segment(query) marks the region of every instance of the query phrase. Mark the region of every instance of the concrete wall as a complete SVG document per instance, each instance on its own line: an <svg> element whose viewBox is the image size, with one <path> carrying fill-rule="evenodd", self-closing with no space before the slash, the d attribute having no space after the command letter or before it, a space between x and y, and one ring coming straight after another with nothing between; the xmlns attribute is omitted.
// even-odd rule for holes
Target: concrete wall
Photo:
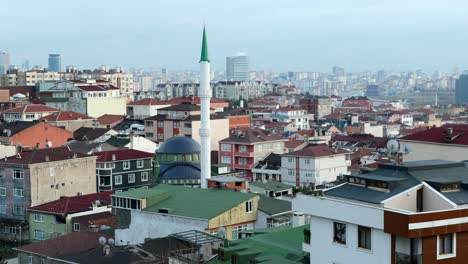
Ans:
<svg viewBox="0 0 468 264"><path fill-rule="evenodd" d="M442 197L442 195L435 190L426 186L425 185L423 192L423 211L445 210L455 208L452 204Z"/></svg>
<svg viewBox="0 0 468 264"><path fill-rule="evenodd" d="M392 208L410 211L412 212L416 212L417 210L417 192L419 188L407 192L385 203L384 202L384 207L387 208ZM424 202L426 202L424 198Z"/></svg>
<svg viewBox="0 0 468 264"><path fill-rule="evenodd" d="M31 186L31 206L35 206L41 204L59 199L62 196L75 196L79 191L83 194L96 193L96 156L89 157L52 162L47 162L36 164L31 164L29 168L31 174L30 178Z"/></svg>
<svg viewBox="0 0 468 264"><path fill-rule="evenodd" d="M126 115L126 109L127 97L87 97L87 115L97 118L105 114L122 115Z"/></svg>
<svg viewBox="0 0 468 264"><path fill-rule="evenodd" d="M210 125L211 129L210 131L211 135L211 151L215 151L219 150L219 146L218 142L225 138L229 137L229 121L228 117L223 119L215 119L210 121ZM200 143L201 142L200 138L199 131L201 125L201 121L193 121L192 124L192 138L198 142Z"/></svg>
<svg viewBox="0 0 468 264"><path fill-rule="evenodd" d="M144 243L145 238L157 238L164 237L170 234L184 231L197 230L204 232L208 227L208 220L199 219L183 218L174 216L145 212L136 210L132 210L130 216L130 224L128 228L124 229L115 229L115 240L117 245L135 244Z"/></svg>
<svg viewBox="0 0 468 264"><path fill-rule="evenodd" d="M267 219L270 218L270 215L267 214L262 211L259 210L257 214L257 219L255 223L255 229L267 228Z"/></svg>
<svg viewBox="0 0 468 264"><path fill-rule="evenodd" d="M403 156L404 161L414 161L436 159L448 160L453 161L457 161L466 160L468 156L468 145L460 145L438 144L419 142L407 141L399 139L400 144L405 144L410 145L412 149L410 153Z"/></svg>
<svg viewBox="0 0 468 264"><path fill-rule="evenodd" d="M74 120L66 121L50 122L48 123L59 127L62 127L67 130L73 132L80 128L81 127L93 127L94 122L95 124L94 120L90 119L85 119L87 120Z"/></svg>

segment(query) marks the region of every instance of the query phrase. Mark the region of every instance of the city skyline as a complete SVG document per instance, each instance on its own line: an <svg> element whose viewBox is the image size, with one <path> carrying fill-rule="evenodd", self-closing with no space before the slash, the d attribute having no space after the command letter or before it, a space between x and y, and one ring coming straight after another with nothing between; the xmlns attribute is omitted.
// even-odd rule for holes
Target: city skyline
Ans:
<svg viewBox="0 0 468 264"><path fill-rule="evenodd" d="M468 58L463 51L463 44L468 38L463 10L468 3L454 0L452 6L436 1L414 1L397 4L393 1L322 1L310 3L298 0L293 3L277 2L273 5L266 1L226 3L207 1L191 1L163 2L143 1L136 5L121 1L101 1L97 3L86 0L70 2L66 9L55 5L54 1L29 2L26 8L21 8L22 3L1 0L0 5L5 11L5 34L15 38L5 38L0 49L11 53L13 64L20 65L26 58L33 64L47 65L47 53L62 53L64 66L73 65L83 68L93 68L103 64L134 68L165 67L171 69L196 69L197 34L205 21L211 35L213 69L225 69L225 58L240 51L245 52L251 59L252 70L303 71L328 71L333 65L339 65L352 72L383 69L404 71L420 69L430 72L436 69L451 72L455 64L463 71L468 65L463 64ZM33 30L32 24L38 24L38 20L42 30ZM434 17L444 18L434 23Z"/></svg>

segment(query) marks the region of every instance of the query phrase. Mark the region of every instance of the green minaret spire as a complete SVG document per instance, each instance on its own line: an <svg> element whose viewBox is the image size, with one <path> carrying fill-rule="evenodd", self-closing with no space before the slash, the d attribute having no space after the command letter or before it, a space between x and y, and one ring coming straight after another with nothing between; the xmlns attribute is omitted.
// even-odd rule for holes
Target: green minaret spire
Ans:
<svg viewBox="0 0 468 264"><path fill-rule="evenodd" d="M208 54L208 48L206 34L205 28L204 26L203 31L202 46L201 53L200 62L210 62Z"/></svg>

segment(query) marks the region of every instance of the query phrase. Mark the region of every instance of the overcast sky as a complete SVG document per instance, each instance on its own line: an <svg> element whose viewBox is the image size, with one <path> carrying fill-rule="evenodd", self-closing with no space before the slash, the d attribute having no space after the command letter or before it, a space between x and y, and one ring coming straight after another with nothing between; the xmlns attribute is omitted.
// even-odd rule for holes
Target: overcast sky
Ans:
<svg viewBox="0 0 468 264"><path fill-rule="evenodd" d="M197 69L200 50L202 25L204 20L207 27L209 50L213 68L221 70L225 69L225 57L242 51L250 56L251 68L257 70L329 71L333 65L339 65L350 71L357 71L383 69L432 71L436 69L452 72L456 64L462 69L468 68L468 15L468 1L464 0L257 0L124 0L0 0L1 26L0 50L10 51L14 64L20 64L25 59L29 59L32 65L39 64L46 66L48 53L62 53L63 65L75 65L81 68L97 67L101 64L140 68Z"/></svg>

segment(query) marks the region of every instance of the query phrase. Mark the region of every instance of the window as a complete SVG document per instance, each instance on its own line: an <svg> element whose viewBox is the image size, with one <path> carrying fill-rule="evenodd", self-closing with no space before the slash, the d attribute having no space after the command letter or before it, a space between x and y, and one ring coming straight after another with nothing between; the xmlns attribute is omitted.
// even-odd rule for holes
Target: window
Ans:
<svg viewBox="0 0 468 264"><path fill-rule="evenodd" d="M22 197L24 196L23 189L24 188L14 188L13 191L13 195L17 197Z"/></svg>
<svg viewBox="0 0 468 264"><path fill-rule="evenodd" d="M258 147L258 152L262 152L263 151L263 147L264 146L260 145Z"/></svg>
<svg viewBox="0 0 468 264"><path fill-rule="evenodd" d="M243 145L242 145L240 146L239 147L239 152L246 152L247 151L247 147Z"/></svg>
<svg viewBox="0 0 468 264"><path fill-rule="evenodd" d="M6 187L0 187L0 196L6 196Z"/></svg>
<svg viewBox="0 0 468 264"><path fill-rule="evenodd" d="M442 193L443 192L458 191L460 188L460 184L458 183L449 183L451 184L446 184L442 185L440 189Z"/></svg>
<svg viewBox="0 0 468 264"><path fill-rule="evenodd" d="M153 127L153 122L151 121L146 121L145 123L147 127Z"/></svg>
<svg viewBox="0 0 468 264"><path fill-rule="evenodd" d="M249 201L248 201L244 204L246 204L246 212L248 213L252 213L253 211L253 205L251 200Z"/></svg>
<svg viewBox="0 0 468 264"><path fill-rule="evenodd" d="M305 159L304 162L306 164L310 164L310 159Z"/></svg>
<svg viewBox="0 0 468 264"><path fill-rule="evenodd" d="M295 176L296 174L296 170L292 169L288 169L288 176Z"/></svg>
<svg viewBox="0 0 468 264"><path fill-rule="evenodd" d="M15 205L13 209L13 214L19 216L23 216L24 214L24 208L23 206L19 206Z"/></svg>
<svg viewBox="0 0 468 264"><path fill-rule="evenodd" d="M358 226L358 247L362 249L371 250L371 228L362 226Z"/></svg>
<svg viewBox="0 0 468 264"><path fill-rule="evenodd" d="M34 214L34 222L44 222L44 215L40 214Z"/></svg>
<svg viewBox="0 0 468 264"><path fill-rule="evenodd" d="M453 233L451 234L439 235L437 239L438 240L437 259L441 259L455 257L456 255L456 235L457 234Z"/></svg>
<svg viewBox="0 0 468 264"><path fill-rule="evenodd" d="M143 168L144 166L144 160L137 160L137 168Z"/></svg>
<svg viewBox="0 0 468 264"><path fill-rule="evenodd" d="M32 256L28 256L28 264L32 264L33 262L33 257Z"/></svg>
<svg viewBox="0 0 468 264"><path fill-rule="evenodd" d="M148 181L148 172L143 172L141 175L141 181Z"/></svg>
<svg viewBox="0 0 468 264"><path fill-rule="evenodd" d="M6 205L0 205L0 214L6 214Z"/></svg>
<svg viewBox="0 0 468 264"><path fill-rule="evenodd" d="M164 127L164 122L160 121L158 123L158 127L160 128Z"/></svg>
<svg viewBox="0 0 468 264"><path fill-rule="evenodd" d="M267 147L268 150L273 150L273 144L268 144Z"/></svg>
<svg viewBox="0 0 468 264"><path fill-rule="evenodd" d="M154 137L154 133L146 133L145 136L148 137Z"/></svg>
<svg viewBox="0 0 468 264"><path fill-rule="evenodd" d="M23 179L24 175L24 171L21 169L13 169L13 178L16 179Z"/></svg>
<svg viewBox="0 0 468 264"><path fill-rule="evenodd" d="M34 239L37 240L45 240L45 232L41 230L34 230Z"/></svg>
<svg viewBox="0 0 468 264"><path fill-rule="evenodd" d="M17 231L16 227L12 226L5 226L4 231L5 233L10 234L16 234L17 232Z"/></svg>
<svg viewBox="0 0 468 264"><path fill-rule="evenodd" d="M276 145L276 149L280 150L281 148L282 150L282 147L280 143L277 143Z"/></svg>
<svg viewBox="0 0 468 264"><path fill-rule="evenodd" d="M134 183L135 181L135 174L129 174L128 177L128 183Z"/></svg>
<svg viewBox="0 0 468 264"><path fill-rule="evenodd" d="M73 231L77 231L75 232L80 231L80 224L78 223L73 223Z"/></svg>
<svg viewBox="0 0 468 264"><path fill-rule="evenodd" d="M130 161L124 161L123 164L123 169L126 170L130 169Z"/></svg>
<svg viewBox="0 0 468 264"><path fill-rule="evenodd" d="M240 158L239 159L238 165L239 163L239 165L243 165L247 164L247 159L242 157Z"/></svg>
<svg viewBox="0 0 468 264"><path fill-rule="evenodd" d="M35 114L26 114L25 117L27 119L34 119L35 118Z"/></svg>
<svg viewBox="0 0 468 264"><path fill-rule="evenodd" d="M231 157L227 156L222 156L221 161L221 163L226 164L230 164L231 162Z"/></svg>
<svg viewBox="0 0 468 264"><path fill-rule="evenodd" d="M163 133L158 133L158 139L163 139L164 137Z"/></svg>
<svg viewBox="0 0 468 264"><path fill-rule="evenodd" d="M346 224L342 223L334 222L333 225L334 230L333 241L336 243L346 245Z"/></svg>
<svg viewBox="0 0 468 264"><path fill-rule="evenodd" d="M117 185L121 185L122 183L122 175L116 175L115 178L115 184Z"/></svg>
<svg viewBox="0 0 468 264"><path fill-rule="evenodd" d="M180 123L178 122L173 122L173 128L180 128Z"/></svg>
<svg viewBox="0 0 468 264"><path fill-rule="evenodd" d="M231 150L231 145L227 144L222 144L221 146L221 150L226 152L230 152Z"/></svg>
<svg viewBox="0 0 468 264"><path fill-rule="evenodd" d="M292 163L294 159L292 158L294 157L288 157L288 162L291 163Z"/></svg>

